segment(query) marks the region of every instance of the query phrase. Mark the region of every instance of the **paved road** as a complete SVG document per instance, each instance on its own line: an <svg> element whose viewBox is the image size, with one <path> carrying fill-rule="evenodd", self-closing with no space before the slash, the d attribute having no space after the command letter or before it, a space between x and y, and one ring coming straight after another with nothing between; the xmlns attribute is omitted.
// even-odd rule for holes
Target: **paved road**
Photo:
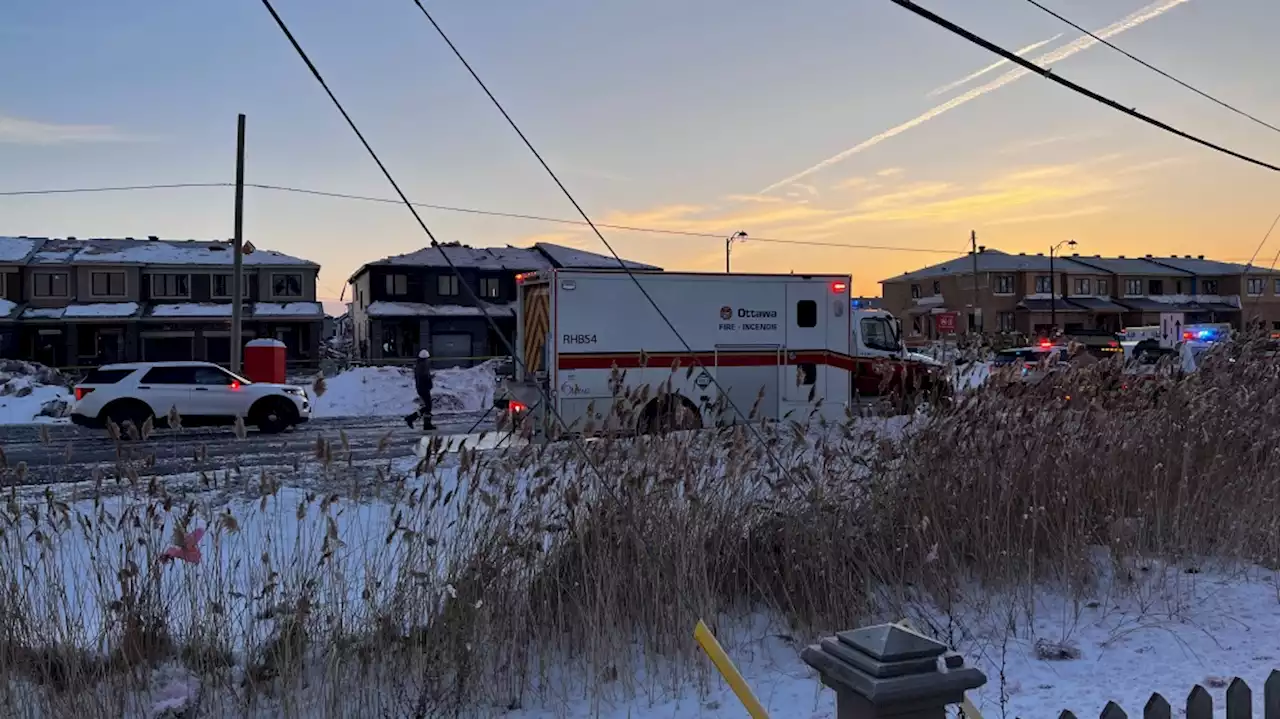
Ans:
<svg viewBox="0 0 1280 719"><path fill-rule="evenodd" d="M337 418L317 419L280 435L264 435L252 430L244 440L237 439L229 428L203 428L173 432L160 429L148 441L123 445L134 460L155 456L155 467L147 473L174 474L215 468L277 466L314 461L317 438L323 437L338 447L344 433L354 462L408 456L424 433L419 429L409 429L399 417L383 418ZM25 461L28 469L23 485L88 480L95 466L112 466L117 462L119 449L103 430L91 430L68 425L0 425L0 446L10 469ZM479 424L476 432L494 428L493 412L481 422L483 412L441 414L436 416L437 434L462 434ZM42 436L42 427L47 431L48 444ZM14 481L11 475L4 482Z"/></svg>

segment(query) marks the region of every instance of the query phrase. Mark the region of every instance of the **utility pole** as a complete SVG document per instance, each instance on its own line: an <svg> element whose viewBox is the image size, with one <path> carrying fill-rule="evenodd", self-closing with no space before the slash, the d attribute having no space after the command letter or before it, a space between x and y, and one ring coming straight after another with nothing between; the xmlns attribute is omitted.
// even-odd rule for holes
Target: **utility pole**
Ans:
<svg viewBox="0 0 1280 719"><path fill-rule="evenodd" d="M973 293L973 326L969 328L971 332L981 332L981 327L979 303L978 274L978 251L976 243L976 231L971 230L971 241Z"/></svg>
<svg viewBox="0 0 1280 719"><path fill-rule="evenodd" d="M241 361L243 351L242 342L243 276L242 270L243 260L243 218L245 167L245 130L246 116L239 113L237 127L237 150L233 246L232 301L232 314L230 340L230 361L232 373L240 373Z"/></svg>

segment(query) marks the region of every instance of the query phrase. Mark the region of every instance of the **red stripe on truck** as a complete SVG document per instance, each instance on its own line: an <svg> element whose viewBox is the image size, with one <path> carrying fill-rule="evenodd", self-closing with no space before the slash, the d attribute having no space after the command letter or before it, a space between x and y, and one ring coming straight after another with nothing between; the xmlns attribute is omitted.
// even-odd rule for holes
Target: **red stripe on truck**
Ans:
<svg viewBox="0 0 1280 719"><path fill-rule="evenodd" d="M682 368L700 365L707 368L728 367L791 366L802 364L826 365L849 371L853 370L859 359L838 352L816 350L812 351L704 353L559 353L557 362L559 370L610 369L616 365L619 369L654 368L666 368L678 361Z"/></svg>

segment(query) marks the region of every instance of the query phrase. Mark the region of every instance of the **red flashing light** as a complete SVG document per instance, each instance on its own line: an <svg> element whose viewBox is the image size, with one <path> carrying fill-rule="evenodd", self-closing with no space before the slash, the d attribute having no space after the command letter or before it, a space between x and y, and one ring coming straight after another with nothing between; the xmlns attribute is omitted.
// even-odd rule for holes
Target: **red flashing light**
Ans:
<svg viewBox="0 0 1280 719"><path fill-rule="evenodd" d="M241 387L241 383L237 380L233 380L229 388L233 391L238 391Z"/></svg>
<svg viewBox="0 0 1280 719"><path fill-rule="evenodd" d="M1047 349L1052 347L1052 343L1048 340L1042 340L1039 344L1040 348Z"/></svg>
<svg viewBox="0 0 1280 719"><path fill-rule="evenodd" d="M838 294L842 294L848 290L848 283L841 281L837 281L832 283L831 288L833 293Z"/></svg>
<svg viewBox="0 0 1280 719"><path fill-rule="evenodd" d="M525 412L529 408L524 404L515 400L511 400L509 404L509 409L512 414L516 414Z"/></svg>
<svg viewBox="0 0 1280 719"><path fill-rule="evenodd" d="M75 397L76 401L82 400L85 396L93 391L93 388L75 387Z"/></svg>
<svg viewBox="0 0 1280 719"><path fill-rule="evenodd" d="M1190 340L1194 337L1192 333L1188 331L1183 333L1183 339L1186 340Z"/></svg>

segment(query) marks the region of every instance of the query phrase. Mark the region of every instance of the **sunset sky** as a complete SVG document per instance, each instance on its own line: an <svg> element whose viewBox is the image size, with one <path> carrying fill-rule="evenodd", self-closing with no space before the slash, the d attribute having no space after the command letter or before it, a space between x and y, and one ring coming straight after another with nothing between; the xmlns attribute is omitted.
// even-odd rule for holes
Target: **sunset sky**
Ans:
<svg viewBox="0 0 1280 719"><path fill-rule="evenodd" d="M733 251L736 270L849 272L857 294L879 294L877 280L962 253L973 229L983 245L1032 253L1073 237L1081 254L1198 254L1247 261L1280 209L1280 177L1137 122L1036 76L1012 77L1007 64L970 78L1000 59L884 0L698 0L489 2L436 0L428 6L594 220L659 229L896 248L875 250L748 241ZM186 2L63 0L3 3L0 18L0 191L233 180L236 113L249 115L249 182L391 198L391 189L257 0ZM409 0L276 0L278 9L413 200L443 205L572 219L574 211ZM1208 92L1280 127L1280 3L1270 0L1042 0L1092 31L1113 28L1112 42ZM1022 0L925 0L921 4L1008 48L1052 66L1055 72L1181 128L1279 165L1280 135L1228 111L1103 47L1079 43L1080 34ZM336 300L350 272L364 262L421 248L427 241L405 208L394 205L249 190L246 238L321 263L320 295ZM0 234L225 238L232 232L232 192L222 188L0 197ZM549 241L602 252L600 242L581 227L426 209L423 215L440 240L491 246ZM673 269L722 270L722 239L604 230L622 255ZM1259 255L1268 264L1280 249L1279 232Z"/></svg>

